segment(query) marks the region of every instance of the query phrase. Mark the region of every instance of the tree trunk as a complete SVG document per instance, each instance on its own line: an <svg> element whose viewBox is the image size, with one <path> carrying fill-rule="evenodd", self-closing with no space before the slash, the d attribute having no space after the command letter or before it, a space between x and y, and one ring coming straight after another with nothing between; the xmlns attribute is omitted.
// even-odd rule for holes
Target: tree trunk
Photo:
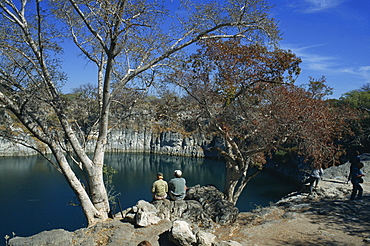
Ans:
<svg viewBox="0 0 370 246"><path fill-rule="evenodd" d="M92 203L88 193L85 188L76 176L66 158L63 152L58 150L57 148L53 148L54 155L58 162L63 175L72 189L76 195L81 204L83 210L87 220L88 226L91 226L100 221L107 219L107 215L104 210ZM96 196L106 193L104 188L104 191L97 189L95 186L93 189Z"/></svg>
<svg viewBox="0 0 370 246"><path fill-rule="evenodd" d="M104 80L103 85L103 90L101 107L100 120L99 134L95 148L93 161L93 165L87 170L89 178L90 192L92 202L101 215L101 218L104 220L108 218L108 214L110 210L108 196L104 183L103 176L103 170L105 151L105 147L107 139L108 131L109 120L110 104L111 97L110 92L111 89L110 84L112 72L113 65L114 61L113 56L115 45L116 44L112 44L108 57L106 67Z"/></svg>
<svg viewBox="0 0 370 246"><path fill-rule="evenodd" d="M226 183L224 191L228 201L232 202L235 206L247 183L260 172L259 171L248 176L248 170L250 166L250 161L248 157L247 161L241 161L241 160L233 162L227 161L226 166L227 167L226 172Z"/></svg>
<svg viewBox="0 0 370 246"><path fill-rule="evenodd" d="M228 201L233 203L235 205L237 201L234 198L234 193L238 183L240 176L236 166L234 165L230 165L229 163L225 165L227 166L226 173L226 180L225 185L224 192L226 196Z"/></svg>
<svg viewBox="0 0 370 246"><path fill-rule="evenodd" d="M90 195L92 203L99 213L100 218L98 219L104 220L108 219L108 215L110 211L110 209L107 192L106 193L106 188L104 184L103 175L103 166L101 163L100 165L94 164L88 171L89 175Z"/></svg>

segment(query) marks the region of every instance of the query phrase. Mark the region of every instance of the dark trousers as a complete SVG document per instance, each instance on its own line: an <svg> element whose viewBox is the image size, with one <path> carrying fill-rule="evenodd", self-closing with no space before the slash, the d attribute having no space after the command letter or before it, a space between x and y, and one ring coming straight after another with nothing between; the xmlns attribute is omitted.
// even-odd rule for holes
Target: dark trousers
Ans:
<svg viewBox="0 0 370 246"><path fill-rule="evenodd" d="M308 194L312 194L314 186L314 184L316 188L317 187L319 182L319 178L311 177L310 178L310 193Z"/></svg>
<svg viewBox="0 0 370 246"><path fill-rule="evenodd" d="M350 199L353 200L355 199L357 193L357 195L359 200L362 199L363 189L361 185L356 181L351 181L353 185L353 188L352 193Z"/></svg>

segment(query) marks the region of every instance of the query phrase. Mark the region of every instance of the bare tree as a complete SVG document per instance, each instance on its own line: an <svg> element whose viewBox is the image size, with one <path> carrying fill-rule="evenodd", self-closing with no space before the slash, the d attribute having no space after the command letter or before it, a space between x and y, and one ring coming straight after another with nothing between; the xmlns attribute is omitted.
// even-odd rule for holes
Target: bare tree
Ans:
<svg viewBox="0 0 370 246"><path fill-rule="evenodd" d="M103 179L103 162L108 133L111 126L109 119L111 104L122 92L144 91L161 77L163 73L180 65L187 47L201 40L217 38L239 38L252 41L275 42L278 38L278 32L274 22L268 15L269 6L263 1L232 0L207 3L184 1L178 6L172 6L173 2L136 0L132 1L120 0L78 1L4 0L0 2L1 17L0 102L3 107L12 114L25 131L39 142L36 146L19 137L18 141L43 154L46 145L51 151L56 161L48 159L64 176L80 201L89 225L107 219L109 210L108 198ZM63 27L69 30L68 36L82 52L85 57L96 65L98 69L97 79L99 116L95 123L97 127L95 150L91 158L87 155L77 121L67 111L67 105L59 90L66 77L60 70L61 48L58 44L62 35L58 32ZM87 173L88 181L85 185L79 180L67 160L66 154L70 154L77 165ZM173 13L164 6L180 9ZM133 103L141 96L132 98ZM14 138L14 129L20 129L12 126ZM62 20L65 26L57 21ZM57 22L57 27L51 24Z"/></svg>

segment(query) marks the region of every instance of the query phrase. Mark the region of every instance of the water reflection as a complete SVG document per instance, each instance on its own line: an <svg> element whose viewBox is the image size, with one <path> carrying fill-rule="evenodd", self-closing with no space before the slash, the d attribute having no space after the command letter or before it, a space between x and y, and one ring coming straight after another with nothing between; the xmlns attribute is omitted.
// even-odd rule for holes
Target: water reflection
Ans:
<svg viewBox="0 0 370 246"><path fill-rule="evenodd" d="M121 192L120 200L124 207L128 207L134 205L139 199L151 200L150 188L156 177L156 173L160 170L164 175L164 179L168 181L173 177L173 171L180 168L183 172L183 176L186 180L188 186L212 184L220 188L224 186L225 167L223 162L219 161L198 158L180 157L160 155L140 154L125 154L109 154L106 159L106 163L118 171L118 174L114 176L114 184L117 191Z"/></svg>
<svg viewBox="0 0 370 246"><path fill-rule="evenodd" d="M126 178L129 185L137 185L138 179L142 181L148 179L149 179L151 184L154 181L156 173L160 170L164 175L165 179L169 179L172 178L174 170L178 169L182 170L184 176L188 182L188 186L192 186L198 184L206 184L211 183L219 187L223 187L225 172L225 167L223 161L218 161L199 158L179 157L160 155L138 154L129 154L111 154L107 156L106 163L107 164L117 170L119 174L117 176L122 178Z"/></svg>

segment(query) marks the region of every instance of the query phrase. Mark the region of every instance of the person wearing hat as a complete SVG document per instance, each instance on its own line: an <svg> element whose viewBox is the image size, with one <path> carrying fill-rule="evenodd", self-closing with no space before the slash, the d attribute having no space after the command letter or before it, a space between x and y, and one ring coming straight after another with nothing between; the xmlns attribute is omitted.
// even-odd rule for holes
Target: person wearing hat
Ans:
<svg viewBox="0 0 370 246"><path fill-rule="evenodd" d="M186 192L186 180L182 177L182 173L181 170L175 170L174 173L174 178L169 181L169 194L172 200L182 200L185 198Z"/></svg>
<svg viewBox="0 0 370 246"><path fill-rule="evenodd" d="M157 175L157 180L153 183L151 191L153 195L153 199L156 200L162 200L166 198L167 196L168 189L168 185L166 181L163 180L163 174L160 172L158 172Z"/></svg>

